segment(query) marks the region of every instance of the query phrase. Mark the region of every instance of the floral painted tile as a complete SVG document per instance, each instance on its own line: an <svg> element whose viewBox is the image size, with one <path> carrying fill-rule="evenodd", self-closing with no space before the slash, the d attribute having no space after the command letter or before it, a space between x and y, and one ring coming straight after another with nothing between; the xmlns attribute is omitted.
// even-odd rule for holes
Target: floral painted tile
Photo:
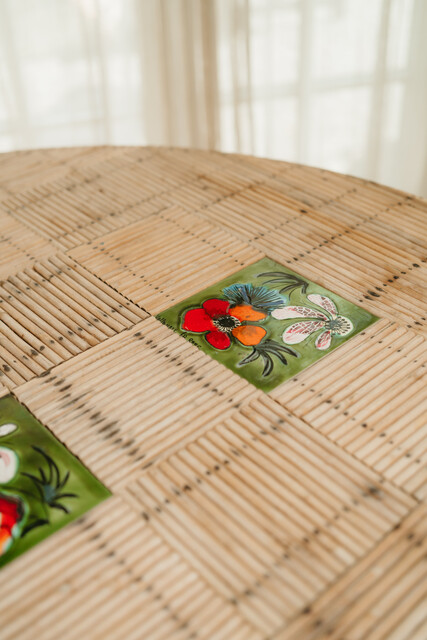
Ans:
<svg viewBox="0 0 427 640"><path fill-rule="evenodd" d="M0 568L4 565L73 520L79 517L91 508L109 496L110 492L40 423L16 400L10 395L0 399Z"/></svg>
<svg viewBox="0 0 427 640"><path fill-rule="evenodd" d="M357 334L378 319L367 311L299 275L266 257L229 277L162 312L156 316L160 321L181 335L208 354L259 388L267 392L312 364Z"/></svg>

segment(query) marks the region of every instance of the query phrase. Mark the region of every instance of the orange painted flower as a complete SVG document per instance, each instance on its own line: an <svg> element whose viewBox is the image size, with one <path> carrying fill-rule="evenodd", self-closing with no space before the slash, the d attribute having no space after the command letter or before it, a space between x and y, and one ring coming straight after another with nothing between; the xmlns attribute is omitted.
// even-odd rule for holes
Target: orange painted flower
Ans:
<svg viewBox="0 0 427 640"><path fill-rule="evenodd" d="M245 323L252 322L258 322L264 320L268 314L262 311L258 311L248 304L239 304L231 307L229 302L225 300L212 298L204 302L201 308L192 309L186 312L182 325L182 330L197 333L205 333L207 342L216 349L223 350L228 349L231 344L231 335L245 346L253 346L259 344L266 334L266 330L258 325Z"/></svg>

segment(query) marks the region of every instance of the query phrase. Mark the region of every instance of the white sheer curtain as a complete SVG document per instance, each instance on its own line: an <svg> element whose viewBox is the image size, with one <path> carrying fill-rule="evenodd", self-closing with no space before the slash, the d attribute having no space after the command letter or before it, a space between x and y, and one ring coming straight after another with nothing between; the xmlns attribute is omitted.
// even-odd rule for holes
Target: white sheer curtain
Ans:
<svg viewBox="0 0 427 640"><path fill-rule="evenodd" d="M241 152L310 164L371 179L426 196L427 192L427 0L0 0L0 151L34 147L106 144L145 144L178 145Z"/></svg>

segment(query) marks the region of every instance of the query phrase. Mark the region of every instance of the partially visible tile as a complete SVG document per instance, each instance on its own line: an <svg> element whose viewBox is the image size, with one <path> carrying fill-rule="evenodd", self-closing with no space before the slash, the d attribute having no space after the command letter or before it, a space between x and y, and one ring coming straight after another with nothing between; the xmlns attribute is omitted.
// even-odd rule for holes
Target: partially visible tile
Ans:
<svg viewBox="0 0 427 640"><path fill-rule="evenodd" d="M110 495L108 490L40 423L15 399L10 396L0 398L0 567L9 562L80 516Z"/></svg>
<svg viewBox="0 0 427 640"><path fill-rule="evenodd" d="M120 230L99 238L95 242L83 245L71 251L70 255L81 264L135 302L141 305L151 313L157 313L188 296L262 257L261 252L192 213L173 207Z"/></svg>
<svg viewBox="0 0 427 640"><path fill-rule="evenodd" d="M19 272L0 283L0 380L7 388L12 389L35 376L43 374L55 365L120 332L147 317L147 313L115 291L64 254L52 255L48 260L32 263L31 267Z"/></svg>
<svg viewBox="0 0 427 640"><path fill-rule="evenodd" d="M262 390L269 391L300 372L355 336L378 319L367 311L306 279L280 264L264 258L158 314L158 319L224 365Z"/></svg>

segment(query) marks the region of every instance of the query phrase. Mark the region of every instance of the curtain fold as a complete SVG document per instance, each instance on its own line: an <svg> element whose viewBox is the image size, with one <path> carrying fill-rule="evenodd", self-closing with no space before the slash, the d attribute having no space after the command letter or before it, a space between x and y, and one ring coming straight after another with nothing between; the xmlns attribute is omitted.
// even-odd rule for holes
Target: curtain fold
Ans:
<svg viewBox="0 0 427 640"><path fill-rule="evenodd" d="M22 148L103 144L154 144L240 152L304 163L361 176L427 197L427 3L423 0L119 0L0 0L0 151Z"/></svg>

